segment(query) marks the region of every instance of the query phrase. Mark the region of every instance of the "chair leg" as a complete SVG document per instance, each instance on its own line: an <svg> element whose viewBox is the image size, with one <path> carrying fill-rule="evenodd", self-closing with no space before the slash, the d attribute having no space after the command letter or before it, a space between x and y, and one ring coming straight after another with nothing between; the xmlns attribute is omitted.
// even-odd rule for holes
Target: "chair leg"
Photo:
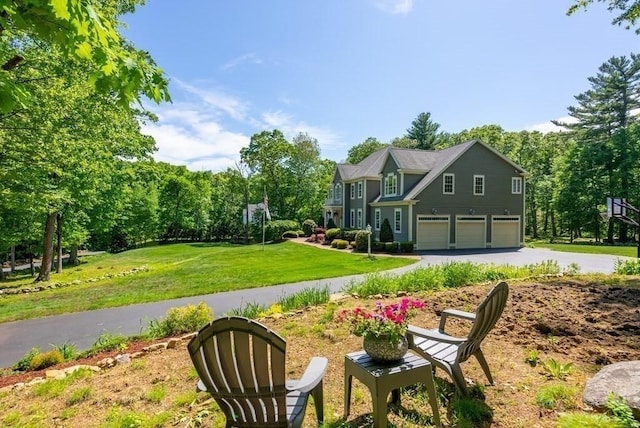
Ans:
<svg viewBox="0 0 640 428"><path fill-rule="evenodd" d="M468 396L469 394L467 386L466 381L459 365L460 364L456 364L450 367L450 373L453 380L459 392L464 396Z"/></svg>
<svg viewBox="0 0 640 428"><path fill-rule="evenodd" d="M323 382L321 381L311 392L312 397L314 402L318 422L320 425L324 421L323 406Z"/></svg>
<svg viewBox="0 0 640 428"><path fill-rule="evenodd" d="M489 367L485 358L481 350L481 349L478 348L474 355L480 364L480 365L484 372L490 384L493 385L494 383Z"/></svg>

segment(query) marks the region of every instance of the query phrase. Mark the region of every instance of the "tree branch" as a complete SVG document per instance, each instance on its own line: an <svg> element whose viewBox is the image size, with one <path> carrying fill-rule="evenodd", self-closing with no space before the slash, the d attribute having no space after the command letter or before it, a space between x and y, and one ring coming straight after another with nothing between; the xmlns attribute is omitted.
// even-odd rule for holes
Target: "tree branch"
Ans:
<svg viewBox="0 0 640 428"><path fill-rule="evenodd" d="M3 64L1 68L6 71L9 71L17 67L24 59L21 55L16 55L10 59L4 64Z"/></svg>

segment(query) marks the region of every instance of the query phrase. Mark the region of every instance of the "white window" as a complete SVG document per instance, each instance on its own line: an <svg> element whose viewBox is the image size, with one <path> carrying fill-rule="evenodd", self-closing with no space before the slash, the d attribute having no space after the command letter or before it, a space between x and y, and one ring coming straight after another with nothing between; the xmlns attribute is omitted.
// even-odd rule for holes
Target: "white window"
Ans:
<svg viewBox="0 0 640 428"><path fill-rule="evenodd" d="M511 186L512 184L512 191L511 189L512 194L521 194L522 192L522 178L520 177L512 177Z"/></svg>
<svg viewBox="0 0 640 428"><path fill-rule="evenodd" d="M381 220L381 213L380 209L375 209L374 214L374 228L376 231L380 230Z"/></svg>
<svg viewBox="0 0 640 428"><path fill-rule="evenodd" d="M363 183L361 182L359 182L357 183L358 187L358 198L361 199L363 195Z"/></svg>
<svg viewBox="0 0 640 428"><path fill-rule="evenodd" d="M473 194L476 195L484 195L484 176L482 175L474 175L473 182Z"/></svg>
<svg viewBox="0 0 640 428"><path fill-rule="evenodd" d="M356 210L352 209L350 211L350 227L353 228L355 227L355 211Z"/></svg>
<svg viewBox="0 0 640 428"><path fill-rule="evenodd" d="M385 196L395 196L397 193L397 177L394 173L389 173L385 179Z"/></svg>
<svg viewBox="0 0 640 428"><path fill-rule="evenodd" d="M362 213L363 215L362 209L358 209L357 212L357 227L358 229L362 229Z"/></svg>
<svg viewBox="0 0 640 428"><path fill-rule="evenodd" d="M395 210L394 208L394 220L395 218L394 225L394 229L395 233L401 233L402 212L401 209L396 208Z"/></svg>
<svg viewBox="0 0 640 428"><path fill-rule="evenodd" d="M355 198L355 184L351 183L353 184L350 184L350 198L353 199Z"/></svg>
<svg viewBox="0 0 640 428"><path fill-rule="evenodd" d="M334 192L335 200L338 202L342 202L342 187L340 183L337 183L335 187L335 194Z"/></svg>
<svg viewBox="0 0 640 428"><path fill-rule="evenodd" d="M453 195L455 191L455 175L450 173L447 173L443 174L443 194L448 194Z"/></svg>

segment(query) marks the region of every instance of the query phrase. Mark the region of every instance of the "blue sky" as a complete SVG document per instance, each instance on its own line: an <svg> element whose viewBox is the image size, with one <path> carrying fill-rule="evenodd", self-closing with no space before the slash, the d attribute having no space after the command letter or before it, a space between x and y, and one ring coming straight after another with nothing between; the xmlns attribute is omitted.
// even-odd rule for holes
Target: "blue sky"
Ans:
<svg viewBox="0 0 640 428"><path fill-rule="evenodd" d="M137 47L148 51L168 75L173 103L150 107L159 117L159 122L144 127L144 131L155 137L159 149L155 156L159 160L188 166L192 170L221 171L239 160L239 148L248 145L251 135L263 130L280 129L290 138L303 131L318 139L323 157L338 161L345 160L349 148L371 136L385 142L403 135L419 112L430 112L443 131L454 132L494 123L510 131L552 129L549 120L566 117L568 106L575 104L574 96L590 88L587 78L596 74L599 66L613 56L635 54L640 38L631 31L611 25L612 16L601 3L567 18L565 14L571 0L502 0L472 1L384 0L230 0L222 1L200 0L152 0L125 19L129 27L123 32Z"/></svg>

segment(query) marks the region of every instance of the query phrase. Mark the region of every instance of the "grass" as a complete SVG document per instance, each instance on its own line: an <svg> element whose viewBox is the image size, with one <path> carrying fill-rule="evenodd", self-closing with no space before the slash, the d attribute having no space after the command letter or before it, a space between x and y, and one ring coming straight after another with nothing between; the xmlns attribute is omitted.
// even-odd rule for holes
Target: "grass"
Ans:
<svg viewBox="0 0 640 428"><path fill-rule="evenodd" d="M250 246L226 244L180 244L159 246L134 250L112 255L108 254L90 257L86 263L64 270L61 274L52 274L52 281L64 284L74 283L66 287L31 293L4 296L0 301L0 322L4 322L95 309L120 306L214 293L388 270L414 263L412 259L396 257L379 257L372 260L365 255L332 251L286 242L279 244L262 246L256 245ZM31 277L25 274L0 284L5 288L31 287ZM133 274L122 274L142 267L146 268Z"/></svg>
<svg viewBox="0 0 640 428"><path fill-rule="evenodd" d="M552 243L541 241L536 241L526 244L533 248L545 248L556 251L577 253L596 254L604 254L625 257L636 257L637 253L637 246L606 245L602 244L591 244L577 243L573 244L563 243Z"/></svg>

